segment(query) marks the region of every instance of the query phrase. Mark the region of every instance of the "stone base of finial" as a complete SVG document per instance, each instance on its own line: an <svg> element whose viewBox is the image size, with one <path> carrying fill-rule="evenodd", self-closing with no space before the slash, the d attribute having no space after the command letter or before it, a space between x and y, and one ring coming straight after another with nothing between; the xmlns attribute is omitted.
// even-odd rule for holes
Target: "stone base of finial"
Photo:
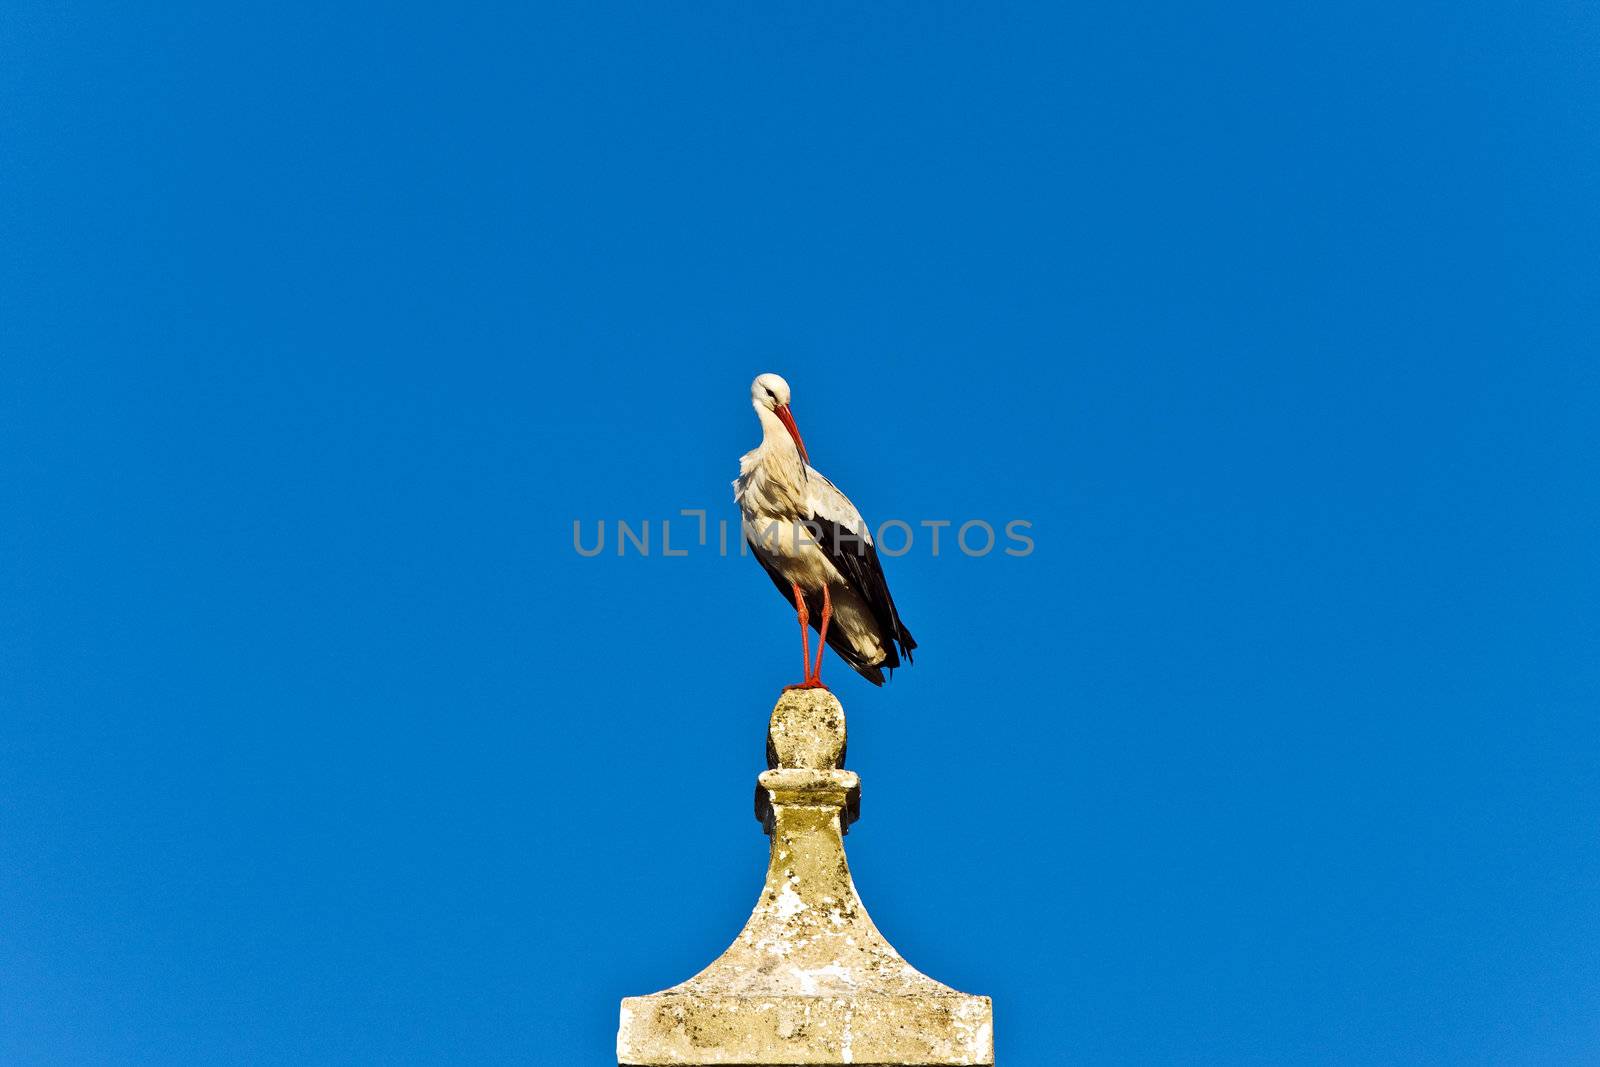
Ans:
<svg viewBox="0 0 1600 1067"><path fill-rule="evenodd" d="M792 1067L852 1064L861 1067L976 1067L994 1064L991 999L958 992L916 971L882 936L861 904L843 850L843 831L859 812L859 780L844 768L845 722L840 703L824 689L786 691L772 713L768 739L769 769L758 777L756 812L772 842L766 884L748 922L730 947L697 976L658 994L622 1000L617 1045L618 1063L627 1067L716 1064L725 1067Z"/></svg>
<svg viewBox="0 0 1600 1067"><path fill-rule="evenodd" d="M846 996L722 996L672 992L622 1000L618 1049L619 1063L628 1067L666 1067L670 1065L724 1065L728 1067L786 1067L851 1064L884 1067L949 1067L993 1064L990 1000L951 991L943 994L889 995L862 993Z"/></svg>

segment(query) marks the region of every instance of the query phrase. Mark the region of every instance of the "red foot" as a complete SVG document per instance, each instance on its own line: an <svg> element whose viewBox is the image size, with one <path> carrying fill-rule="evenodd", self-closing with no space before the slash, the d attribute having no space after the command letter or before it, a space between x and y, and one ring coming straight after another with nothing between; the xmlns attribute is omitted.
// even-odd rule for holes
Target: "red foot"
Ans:
<svg viewBox="0 0 1600 1067"><path fill-rule="evenodd" d="M819 679L809 679L804 682L784 686L782 691L819 689L825 689L829 688Z"/></svg>

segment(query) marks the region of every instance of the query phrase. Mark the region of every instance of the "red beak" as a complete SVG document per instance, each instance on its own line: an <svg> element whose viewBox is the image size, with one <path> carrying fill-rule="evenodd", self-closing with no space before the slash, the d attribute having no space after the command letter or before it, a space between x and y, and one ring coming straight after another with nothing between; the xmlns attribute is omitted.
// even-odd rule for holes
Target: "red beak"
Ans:
<svg viewBox="0 0 1600 1067"><path fill-rule="evenodd" d="M776 414L794 440L803 463L809 463L807 452L788 405L781 405L774 410Z"/></svg>

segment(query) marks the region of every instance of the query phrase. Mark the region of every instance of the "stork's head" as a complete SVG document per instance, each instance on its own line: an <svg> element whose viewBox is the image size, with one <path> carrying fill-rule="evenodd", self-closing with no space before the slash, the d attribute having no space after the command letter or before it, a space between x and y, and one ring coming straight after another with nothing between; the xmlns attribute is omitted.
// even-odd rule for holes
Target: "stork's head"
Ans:
<svg viewBox="0 0 1600 1067"><path fill-rule="evenodd" d="M802 461L808 462L807 452L789 407L791 396L789 385L781 376L771 373L763 373L754 380L751 387L752 404L760 412L771 412L778 418L793 439Z"/></svg>

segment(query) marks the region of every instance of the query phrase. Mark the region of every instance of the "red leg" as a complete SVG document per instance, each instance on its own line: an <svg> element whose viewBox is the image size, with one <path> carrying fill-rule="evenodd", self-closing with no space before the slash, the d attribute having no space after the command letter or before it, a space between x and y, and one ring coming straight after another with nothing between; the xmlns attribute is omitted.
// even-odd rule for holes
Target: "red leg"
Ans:
<svg viewBox="0 0 1600 1067"><path fill-rule="evenodd" d="M823 589L823 601L819 641L819 646L815 669L811 676L811 680L819 687L823 687L820 676L822 663L826 648L826 637L832 613L830 596L828 586L824 582Z"/></svg>
<svg viewBox="0 0 1600 1067"><path fill-rule="evenodd" d="M810 688L813 680L811 670L811 662L809 650L809 614L803 592L797 583L791 583L802 637L804 682L784 687L785 689Z"/></svg>

